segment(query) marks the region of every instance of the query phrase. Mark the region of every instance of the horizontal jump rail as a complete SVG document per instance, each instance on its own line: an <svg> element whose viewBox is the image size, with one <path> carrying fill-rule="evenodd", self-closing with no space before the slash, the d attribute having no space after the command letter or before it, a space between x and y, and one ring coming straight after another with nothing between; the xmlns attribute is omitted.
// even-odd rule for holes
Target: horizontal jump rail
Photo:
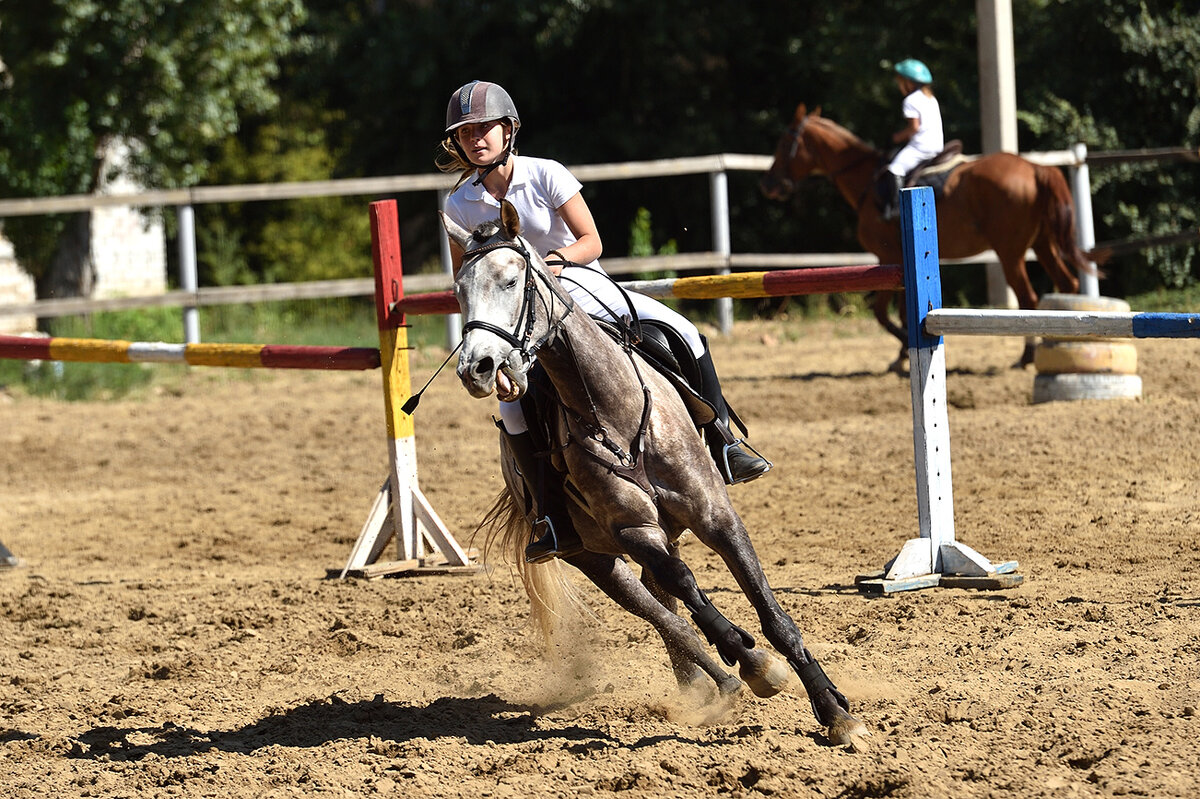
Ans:
<svg viewBox="0 0 1200 799"><path fill-rule="evenodd" d="M701 276L656 280L623 282L622 287L653 297L686 299L753 298L903 289L903 269L898 265L855 265L845 266ZM459 313L459 306L451 291L406 296L394 304L394 310L404 314L417 315Z"/></svg>
<svg viewBox="0 0 1200 799"><path fill-rule="evenodd" d="M1187 338L1200 337L1200 313L1083 312L1064 310L1030 311L993 309L956 309L940 308L929 311L925 319L924 330L930 335L976 335L1047 336L1081 338Z"/></svg>
<svg viewBox="0 0 1200 799"><path fill-rule="evenodd" d="M330 370L364 370L381 368L379 349L356 347L210 343L176 344L158 342L134 342L118 340L0 336L0 358L8 359L110 363L180 363L188 365L247 368Z"/></svg>

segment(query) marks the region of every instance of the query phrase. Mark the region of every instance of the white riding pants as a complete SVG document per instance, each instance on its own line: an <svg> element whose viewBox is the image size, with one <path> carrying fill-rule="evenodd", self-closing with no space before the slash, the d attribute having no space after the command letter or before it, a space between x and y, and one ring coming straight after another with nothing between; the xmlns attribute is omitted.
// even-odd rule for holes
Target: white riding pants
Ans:
<svg viewBox="0 0 1200 799"><path fill-rule="evenodd" d="M938 152L929 152L908 144L899 151L887 168L891 173L899 177L904 177L920 163L936 156Z"/></svg>

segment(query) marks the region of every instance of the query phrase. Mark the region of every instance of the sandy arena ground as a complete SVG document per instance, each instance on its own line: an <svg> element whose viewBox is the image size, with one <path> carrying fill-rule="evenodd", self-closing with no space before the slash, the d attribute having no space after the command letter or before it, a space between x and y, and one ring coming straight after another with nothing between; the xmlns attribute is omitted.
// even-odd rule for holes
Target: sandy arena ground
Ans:
<svg viewBox="0 0 1200 799"><path fill-rule="evenodd" d="M999 593L936 589L876 599L858 594L852 579L882 566L917 529L908 382L885 372L894 344L865 320L834 324L747 323L714 347L728 392L776 469L767 478L732 490L778 596L873 735L862 754L828 746L799 687L770 700L743 697L728 708L695 708L678 695L656 634L588 589L598 620L584 627L567 663L547 664L527 623L528 600L503 566L483 574L340 582L325 580L326 569L342 567L387 468L379 375L193 370L180 388L135 400L70 404L0 396L0 540L27 563L0 575L0 795L141 797L394 796L869 797L1196 796L1200 791L1200 341L1139 342L1144 400L1030 405L1033 372L1012 371L1019 340L953 338L947 341L957 538L997 561L1019 559L1024 585ZM448 374L427 393L417 416L421 487L463 542L499 489L491 401L473 401ZM702 586L734 621L757 633L750 610L717 560L693 539L683 549ZM435 351L419 357L414 378L424 380L441 358Z"/></svg>

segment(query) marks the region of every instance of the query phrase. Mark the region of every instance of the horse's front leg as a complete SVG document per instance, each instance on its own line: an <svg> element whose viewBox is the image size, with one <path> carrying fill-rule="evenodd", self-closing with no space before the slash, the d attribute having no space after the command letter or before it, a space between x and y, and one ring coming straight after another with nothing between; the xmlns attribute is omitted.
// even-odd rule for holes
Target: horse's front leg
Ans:
<svg viewBox="0 0 1200 799"><path fill-rule="evenodd" d="M587 551L564 558L567 562L579 570L607 595L628 612L649 622L663 639L678 683L688 687L695 687L706 677L713 679L721 696L732 696L741 690L741 681L727 673L707 655L700 640L690 626L648 588L644 579L640 582L623 558Z"/></svg>
<svg viewBox="0 0 1200 799"><path fill-rule="evenodd" d="M895 361L889 365L888 370L892 372L903 373L906 369L908 355L907 350L907 332L904 326L903 301L903 293L880 290L874 292L872 304L874 316L881 325L899 341L899 352ZM897 298L900 317L900 325L895 324L890 315L890 308L893 297Z"/></svg>
<svg viewBox="0 0 1200 799"><path fill-rule="evenodd" d="M652 581L672 597L682 601L691 614L693 620L727 665L739 665L739 674L757 696L765 698L775 695L785 687L789 679L788 667L767 651L756 647L752 636L729 621L711 602L697 584L692 572L678 556L677 549L669 546L661 529L651 524L621 529L616 536L631 557L652 575Z"/></svg>

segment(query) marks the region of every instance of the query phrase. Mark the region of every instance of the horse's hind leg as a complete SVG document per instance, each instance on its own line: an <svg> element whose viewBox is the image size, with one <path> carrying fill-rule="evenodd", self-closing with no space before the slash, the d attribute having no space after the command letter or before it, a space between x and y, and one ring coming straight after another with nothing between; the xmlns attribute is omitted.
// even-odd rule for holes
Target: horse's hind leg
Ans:
<svg viewBox="0 0 1200 799"><path fill-rule="evenodd" d="M674 605L674 599L680 599L691 613L693 620L711 644L715 646L726 665L738 665L740 675L757 696L765 698L775 695L785 687L789 679L788 668L767 651L756 647L752 636L729 622L716 608L696 583L694 576L677 554L677 547L664 547L659 536L654 534L647 535L644 529L635 528L623 531L623 541L633 557L644 567L643 581L650 585L656 585L671 596L668 607Z"/></svg>
<svg viewBox="0 0 1200 799"><path fill-rule="evenodd" d="M728 523L714 529L720 531L715 535L706 535L700 530L695 531L699 538L722 557L744 593L757 612L764 634L778 652L784 655L803 683L818 721L827 727L829 738L836 744L849 743L853 736L866 734L866 727L848 712L848 702L824 673L816 659L805 646L799 629L775 598L745 529L733 511Z"/></svg>
<svg viewBox="0 0 1200 799"><path fill-rule="evenodd" d="M727 673L709 657L698 637L685 620L680 617L643 581L639 581L624 559L615 556L585 552L566 558L567 562L581 571L598 587L624 609L650 623L663 639L678 683L684 686L693 687L707 676L712 679L721 695L726 696L735 694L741 690L741 681Z"/></svg>

